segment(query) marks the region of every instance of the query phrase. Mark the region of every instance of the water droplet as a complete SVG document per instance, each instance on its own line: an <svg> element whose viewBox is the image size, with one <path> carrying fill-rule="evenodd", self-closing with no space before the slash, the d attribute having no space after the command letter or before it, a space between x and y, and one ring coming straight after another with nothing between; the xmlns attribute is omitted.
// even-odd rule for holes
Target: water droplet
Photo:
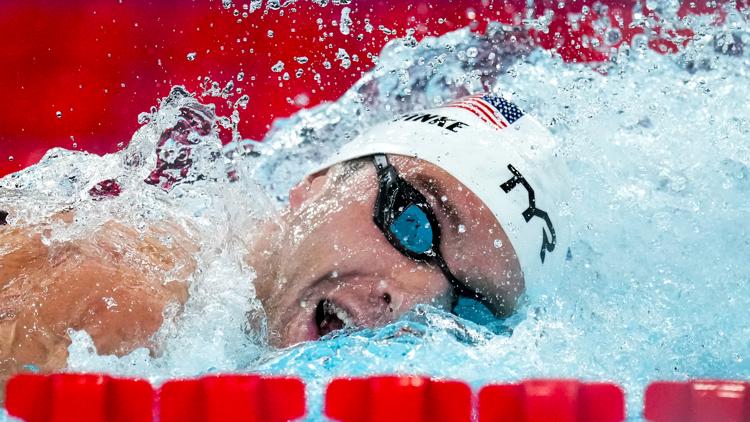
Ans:
<svg viewBox="0 0 750 422"><path fill-rule="evenodd" d="M275 33L271 30L268 30L267 33L268 38L273 38L274 34Z"/></svg>
<svg viewBox="0 0 750 422"><path fill-rule="evenodd" d="M13 161L14 160L14 156L9 156L8 159L9 161Z"/></svg>
<svg viewBox="0 0 750 422"><path fill-rule="evenodd" d="M189 52L186 57L188 61L194 61L197 55L197 53L195 52Z"/></svg>
<svg viewBox="0 0 750 422"><path fill-rule="evenodd" d="M302 107L309 105L310 100L308 96L305 94L298 94L294 99L295 106L296 105Z"/></svg>
<svg viewBox="0 0 750 422"><path fill-rule="evenodd" d="M467 57L472 58L473 58L477 57L478 53L478 52L477 48L473 47L471 47L467 49L466 52Z"/></svg>
<svg viewBox="0 0 750 422"><path fill-rule="evenodd" d="M383 25L379 25L378 28L380 31L387 35L395 35L396 31L388 28Z"/></svg>
<svg viewBox="0 0 750 422"><path fill-rule="evenodd" d="M298 56L300 57L295 57L295 59L298 63L303 64L307 63L309 59L305 56Z"/></svg>
<svg viewBox="0 0 750 422"><path fill-rule="evenodd" d="M62 116L62 112L60 111L58 111L55 113L57 118L60 119Z"/></svg>
<svg viewBox="0 0 750 422"><path fill-rule="evenodd" d="M238 82L239 81L243 81L245 76L244 72L239 72L236 78Z"/></svg>
<svg viewBox="0 0 750 422"><path fill-rule="evenodd" d="M340 65L342 68L347 69L351 66L351 61L348 53L343 48L339 48L337 53L336 56L336 60L341 62Z"/></svg>
<svg viewBox="0 0 750 422"><path fill-rule="evenodd" d="M244 109L246 108L249 102L249 97L246 93L238 99L235 104L235 108L240 107Z"/></svg>
<svg viewBox="0 0 750 422"><path fill-rule="evenodd" d="M278 61L271 69L273 72L277 73L281 72L284 68L284 64L282 61Z"/></svg>
<svg viewBox="0 0 750 422"><path fill-rule="evenodd" d="M609 28L605 33L605 39L608 44L615 44L619 42L622 38L622 36L620 30L616 28Z"/></svg>
<svg viewBox="0 0 750 422"><path fill-rule="evenodd" d="M466 231L466 229L464 225L462 224L458 226L458 233L465 233Z"/></svg>
<svg viewBox="0 0 750 422"><path fill-rule="evenodd" d="M222 7L223 5L224 9L228 9L227 10L231 8L233 3L232 0L222 0Z"/></svg>
<svg viewBox="0 0 750 422"><path fill-rule="evenodd" d="M350 27L352 23L350 16L351 9L348 7L344 7L341 12L341 15L339 27L340 32L344 35L350 35Z"/></svg>
<svg viewBox="0 0 750 422"><path fill-rule="evenodd" d="M503 242L499 239L495 239L493 243L493 246L497 249L501 248L503 244Z"/></svg>
<svg viewBox="0 0 750 422"><path fill-rule="evenodd" d="M444 196L440 196L442 197L440 198L442 202L443 202L447 201L448 197L446 195L442 195Z"/></svg>

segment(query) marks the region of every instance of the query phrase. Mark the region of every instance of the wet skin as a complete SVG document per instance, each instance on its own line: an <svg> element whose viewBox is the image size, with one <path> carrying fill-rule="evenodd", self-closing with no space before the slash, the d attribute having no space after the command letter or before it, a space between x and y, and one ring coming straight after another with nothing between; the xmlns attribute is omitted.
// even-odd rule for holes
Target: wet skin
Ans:
<svg viewBox="0 0 750 422"><path fill-rule="evenodd" d="M187 299L187 286L184 282L195 269L191 256L197 252L195 245L181 240L179 230L169 225L140 232L113 221L88 234L86 239L46 244L42 239L48 227L69 224L70 213L51 218L49 225L26 228L0 226L0 392L4 391L4 383L9 376L24 369L27 364L45 373L65 367L70 340L67 329L86 330L91 336L99 353L122 355L142 346L152 347L150 339L162 324L165 305L184 303ZM168 234L174 241L167 247L161 241Z"/></svg>
<svg viewBox="0 0 750 422"><path fill-rule="evenodd" d="M257 270L256 291L267 312L271 344L284 346L317 338L335 328L347 325L362 327L379 326L396 319L419 303L427 303L440 307L449 307L453 297L448 281L437 267L412 260L393 247L373 222L372 214L378 186L374 167L369 160L360 160L319 173L305 179L290 192L290 206L282 215L281 224L267 226L247 260ZM401 156L391 156L391 161L403 178L419 189L429 200L442 228L441 250L452 272L461 280L482 292L497 315L507 315L512 311L524 286L518 263L509 241L492 214L474 194L439 167L417 159Z"/></svg>
<svg viewBox="0 0 750 422"><path fill-rule="evenodd" d="M67 358L68 328L85 329L92 337L99 353L123 355L143 345L157 351L150 340L163 321L165 306L180 307L187 299L186 281L196 266L192 257L198 250L177 227L148 228L142 233L112 221L84 238L47 246L40 239L45 227L18 228L0 224L0 387L8 376L31 364L47 372L64 367ZM368 161L338 165L305 179L290 192L290 206L273 222L266 223L254 236L246 260L258 273L254 286L267 315L271 345L283 347L310 340L345 326L369 327L387 324L422 302L448 308L453 298L449 285L439 268L415 261L399 253L373 223L372 214L378 187L374 168ZM405 179L417 187L429 199L442 228L441 249L454 275L485 294L497 315L511 313L523 288L523 280L512 246L490 211L466 187L436 166L410 157L391 156L391 161ZM49 225L69 224L70 214L54 218ZM173 239L168 245L160 240L166 230ZM108 298L113 298L117 306L108 306Z"/></svg>

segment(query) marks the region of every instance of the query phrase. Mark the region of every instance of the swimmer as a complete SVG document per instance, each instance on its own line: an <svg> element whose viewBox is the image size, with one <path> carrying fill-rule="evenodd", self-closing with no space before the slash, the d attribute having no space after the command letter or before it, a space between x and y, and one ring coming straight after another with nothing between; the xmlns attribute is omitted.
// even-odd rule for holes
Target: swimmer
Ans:
<svg viewBox="0 0 750 422"><path fill-rule="evenodd" d="M428 304L451 311L460 296L479 300L500 318L513 314L526 285L559 272L567 250L567 228L563 211L567 188L565 167L556 156L556 145L549 132L533 118L499 96L477 94L431 110L405 114L371 127L290 190L288 206L273 223L266 224L253 237L246 259L257 275L253 286L268 318L269 342L278 348L316 339L344 327L373 327L388 324L419 304ZM50 372L66 365L69 328L88 331L100 354L125 354L141 346L153 348L152 337L162 324L165 307L171 303L184 304L188 296L186 281L197 266L191 258L198 249L176 224L138 230L113 221L99 228L85 238L47 247L39 234L45 227L17 228L10 224L0 225L0 378L30 367ZM184 131L208 128L195 112L164 136L188 138ZM55 216L49 226L67 224L73 217L72 212ZM167 232L173 238L169 245L160 240ZM110 307L103 298L111 298L116 307Z"/></svg>

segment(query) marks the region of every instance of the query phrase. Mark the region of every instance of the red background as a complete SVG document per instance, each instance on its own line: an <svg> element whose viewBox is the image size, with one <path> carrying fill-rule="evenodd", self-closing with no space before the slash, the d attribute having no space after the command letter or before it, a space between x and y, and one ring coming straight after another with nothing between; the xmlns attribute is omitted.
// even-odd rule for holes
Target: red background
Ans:
<svg viewBox="0 0 750 422"><path fill-rule="evenodd" d="M301 0L278 10L262 8L242 18L242 5L251 0L240 0L227 10L219 0L87 0L47 1L5 0L0 3L0 91L4 94L0 103L0 177L37 162L48 148L57 146L106 154L124 146L138 126L137 114L147 111L177 83L193 91L200 91L199 83L204 76L223 85L243 71L245 80L234 85L250 95L249 106L241 112L241 136L261 140L274 118L291 115L301 107L292 100L302 93L309 99L308 106L337 98L373 65L367 53L377 54L389 39L405 36L408 28L415 29L417 39L470 25L475 31L483 31L488 20L517 24L524 15L526 1L458 0L409 1L405 0L353 0L347 5L330 3L325 7ZM539 16L549 9L554 14L549 31L530 34L540 46L557 51L566 61L605 61L608 51L581 43L582 36L601 37L589 22L596 18L592 1L568 1L561 9L556 1L536 1L532 15ZM622 43L644 30L638 26L629 29L635 0L602 0L623 35ZM661 31L649 44L662 52L674 51L691 35L689 31ZM705 0L687 0L679 14L714 12ZM339 21L343 6L351 8L351 33L344 36L332 21ZM360 58L348 69L341 68L335 58L339 47ZM577 27L570 25L569 15L585 11L579 18ZM279 61L286 63L283 72L275 73L270 69ZM303 65L293 60L300 55L310 59ZM369 19L374 29L367 33L364 19ZM379 30L380 25L395 31L395 35ZM295 71L301 68L305 72L297 79ZM644 12L656 17L642 2ZM281 79L284 72L289 72L290 80ZM327 60L332 64L329 70L322 64ZM314 79L314 72L320 73L320 81ZM195 51L195 60L186 57Z"/></svg>

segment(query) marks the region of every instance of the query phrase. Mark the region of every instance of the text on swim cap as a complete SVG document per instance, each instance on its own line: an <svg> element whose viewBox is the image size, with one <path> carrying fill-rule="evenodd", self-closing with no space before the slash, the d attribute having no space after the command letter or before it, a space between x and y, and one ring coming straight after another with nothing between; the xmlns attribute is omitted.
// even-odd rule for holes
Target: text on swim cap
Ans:
<svg viewBox="0 0 750 422"><path fill-rule="evenodd" d="M407 121L424 123L438 126L455 133L462 128L470 126L467 123L436 114L424 113L413 113L400 116L394 119L394 121Z"/></svg>
<svg viewBox="0 0 750 422"><path fill-rule="evenodd" d="M506 194L513 190L516 186L520 184L527 190L529 206L521 213L527 223L534 217L541 218L546 224L551 236L551 241L550 241L544 228L542 228L542 245L540 255L542 263L544 263L546 252L551 252L555 249L556 239L555 231L548 213L536 207L535 202L535 194L533 189L520 172L508 163L508 168L514 176L512 178L500 185L500 186Z"/></svg>

